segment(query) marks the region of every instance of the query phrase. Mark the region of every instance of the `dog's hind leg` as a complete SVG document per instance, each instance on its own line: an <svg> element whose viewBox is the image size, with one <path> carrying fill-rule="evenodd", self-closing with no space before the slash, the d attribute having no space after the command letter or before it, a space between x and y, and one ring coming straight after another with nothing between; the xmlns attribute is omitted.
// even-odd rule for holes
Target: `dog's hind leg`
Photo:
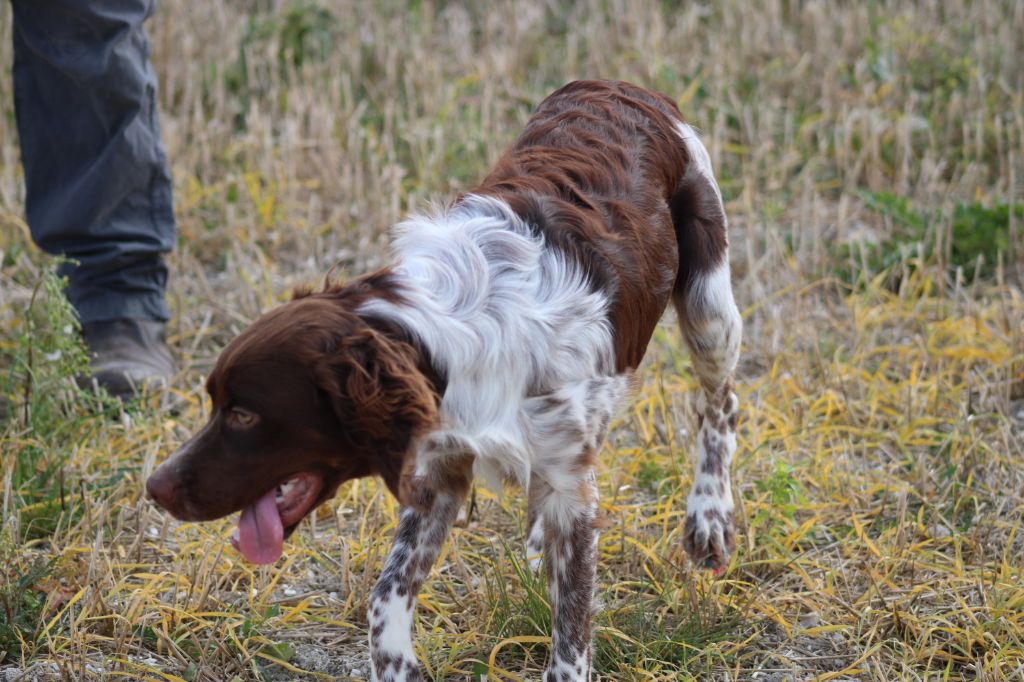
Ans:
<svg viewBox="0 0 1024 682"><path fill-rule="evenodd" d="M472 457L458 456L433 461L426 471L417 473L418 483L415 487L419 498L415 507L411 506L402 509L395 539L383 571L372 592L368 613L371 670L373 682L417 682L425 680L414 653L412 634L414 610L419 589L435 562L471 484L472 478Z"/></svg>
<svg viewBox="0 0 1024 682"><path fill-rule="evenodd" d="M716 570L724 569L735 544L735 532L730 475L731 462L736 448L736 427L738 400L732 389L732 377L738 358L742 332L742 321L734 300L730 277L725 212L706 149L689 126L681 123L680 132L691 159L690 167L670 205L679 243L680 267L673 298L683 335L691 354L694 369L703 389L698 408L699 425L694 483L688 498L683 544L694 564Z"/></svg>

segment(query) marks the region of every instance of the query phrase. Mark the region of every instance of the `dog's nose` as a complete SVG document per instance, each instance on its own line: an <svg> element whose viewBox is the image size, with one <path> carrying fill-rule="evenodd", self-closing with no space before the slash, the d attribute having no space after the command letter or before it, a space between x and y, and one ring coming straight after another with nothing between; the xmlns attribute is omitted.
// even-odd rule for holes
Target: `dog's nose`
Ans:
<svg viewBox="0 0 1024 682"><path fill-rule="evenodd" d="M165 509L171 511L175 509L175 495L176 487L170 477L162 470L158 469L154 474L150 476L146 483L146 489L149 496L159 505Z"/></svg>

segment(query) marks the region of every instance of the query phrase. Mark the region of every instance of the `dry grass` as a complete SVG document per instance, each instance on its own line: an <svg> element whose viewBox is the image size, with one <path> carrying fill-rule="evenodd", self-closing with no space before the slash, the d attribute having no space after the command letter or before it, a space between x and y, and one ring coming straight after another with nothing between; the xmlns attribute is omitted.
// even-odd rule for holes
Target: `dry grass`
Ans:
<svg viewBox="0 0 1024 682"><path fill-rule="evenodd" d="M362 2L331 0L310 4L165 0L150 25L182 238L172 260L173 343L182 366L171 410L147 403L126 412L74 392L72 351L54 298L33 295L51 264L25 238L9 75L0 72L0 308L4 390L0 550L0 626L22 618L21 628L0 629L0 650L25 679L264 680L365 679L365 599L389 545L396 505L373 480L352 483L300 531L277 566L260 569L245 564L225 542L231 523L177 524L140 498L141 480L205 415L201 381L219 347L247 322L338 261L351 274L384 261L386 228L409 210L467 187L486 170L546 92L573 77L626 78L667 91L705 135L727 199L736 285L747 328L738 388L744 408L735 473L742 528L741 546L728 574L718 581L687 566L677 542L691 470L694 387L678 334L667 319L653 342L640 398L619 422L604 453L600 484L611 527L602 535L597 650L601 680L1024 679L1024 216L997 206L1024 202L1024 5L1013 0L939 3L724 2L712 5L632 0L496 3ZM417 627L421 657L434 679L535 680L546 655L544 587L521 571L523 510L518 494L498 500L481 491L421 596ZM10 5L0 2L0 35L10 30ZM0 63L10 64L9 42L0 40Z"/></svg>

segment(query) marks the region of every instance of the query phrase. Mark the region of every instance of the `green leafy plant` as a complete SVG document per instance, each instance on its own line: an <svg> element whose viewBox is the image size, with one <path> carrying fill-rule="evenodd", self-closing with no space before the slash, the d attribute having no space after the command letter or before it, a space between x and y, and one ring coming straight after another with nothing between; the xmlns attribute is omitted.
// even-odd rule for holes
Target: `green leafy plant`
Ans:
<svg viewBox="0 0 1024 682"><path fill-rule="evenodd" d="M783 462L778 462L769 477L755 481L756 488L763 493L768 493L772 507L780 512L787 518L792 519L800 503L806 500L800 486L799 479L793 466Z"/></svg>
<svg viewBox="0 0 1024 682"><path fill-rule="evenodd" d="M1010 247L1009 229L1011 209L1017 220L1024 219L1024 204L998 204L989 208L976 202L969 204L963 203L956 206L953 217L951 254L952 264L964 267L968 273L972 273L976 263L981 258L980 274L984 277L992 276L995 272L998 254L1007 252Z"/></svg>
<svg viewBox="0 0 1024 682"><path fill-rule="evenodd" d="M910 253L918 253L932 263L948 257L948 267L963 268L966 276L973 278L976 271L979 277L989 278L994 275L1000 253L1006 253L1010 247L1009 225L1011 212L1019 219L1024 218L1024 204L986 206L980 202L956 204L950 217L937 210L930 212L916 208L908 198L883 191L871 192L863 191L858 194L868 207L885 217L890 224L889 235L875 244L841 244L834 249L838 265L836 274L851 284L865 280L898 264ZM935 250L940 242L934 234L944 221L951 218L950 243L940 254Z"/></svg>
<svg viewBox="0 0 1024 682"><path fill-rule="evenodd" d="M51 574L54 562L37 555L29 561L19 556L9 530L0 534L0 663L23 656L31 656L38 634L46 601L45 593L34 588Z"/></svg>
<svg viewBox="0 0 1024 682"><path fill-rule="evenodd" d="M313 2L293 2L283 13L272 16L260 16L253 14L250 18L247 31L240 43L238 60L225 72L226 82L230 90L247 97L260 94L269 82L271 76L262 60L253 56L276 48L277 69L281 77L287 79L290 67L297 69L309 62L324 61L335 47L340 28L339 20L331 11Z"/></svg>
<svg viewBox="0 0 1024 682"><path fill-rule="evenodd" d="M23 536L38 537L51 532L62 512L67 511L70 503L64 472L70 451L65 445L87 422L115 409L111 400L102 393L81 390L75 380L89 373L88 357L82 342L77 317L63 294L65 283L53 267L45 270L35 284L27 309L13 333L11 352L1 382L8 404L3 430L5 442L3 472L10 475L12 490L19 502Z"/></svg>

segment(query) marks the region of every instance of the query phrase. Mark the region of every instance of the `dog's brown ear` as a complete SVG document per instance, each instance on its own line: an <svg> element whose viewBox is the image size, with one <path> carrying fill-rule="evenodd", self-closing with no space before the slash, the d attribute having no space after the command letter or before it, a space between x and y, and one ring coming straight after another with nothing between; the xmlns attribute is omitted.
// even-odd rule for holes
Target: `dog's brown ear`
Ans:
<svg viewBox="0 0 1024 682"><path fill-rule="evenodd" d="M381 475L391 492L404 504L408 504L411 494L408 481L414 469L414 451L417 439L435 425L437 420L437 398L427 379L417 367L415 351L409 344L391 339L369 327L348 334L339 340L335 349L327 353L317 370L317 382L330 398L334 411L353 450L353 456L369 457L368 468Z"/></svg>

